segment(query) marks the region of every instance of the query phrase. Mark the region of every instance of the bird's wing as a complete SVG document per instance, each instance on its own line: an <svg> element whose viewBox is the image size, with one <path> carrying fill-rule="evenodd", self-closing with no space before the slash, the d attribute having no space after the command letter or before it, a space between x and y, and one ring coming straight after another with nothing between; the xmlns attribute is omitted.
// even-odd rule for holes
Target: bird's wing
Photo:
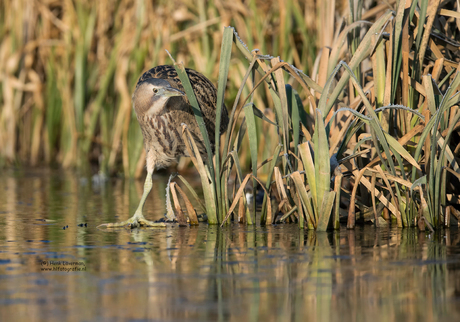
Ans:
<svg viewBox="0 0 460 322"><path fill-rule="evenodd" d="M191 69L185 68L195 93L195 95L200 106L208 133L215 134L216 105L217 101L217 90L210 80L203 75ZM138 84L149 78L161 78L166 80L175 88L184 91L184 89L175 69L173 66L166 65L162 65L153 68L144 73L139 79ZM226 131L229 121L227 109L224 104L222 111L221 118L220 133L222 134ZM210 135L210 140L214 143L214 135ZM184 97L184 99L188 105L190 105L188 98Z"/></svg>

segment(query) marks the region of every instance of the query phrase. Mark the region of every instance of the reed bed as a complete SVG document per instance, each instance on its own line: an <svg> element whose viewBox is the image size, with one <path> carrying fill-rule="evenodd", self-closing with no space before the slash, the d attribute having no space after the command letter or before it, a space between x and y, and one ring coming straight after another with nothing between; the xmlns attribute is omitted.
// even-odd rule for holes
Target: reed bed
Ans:
<svg viewBox="0 0 460 322"><path fill-rule="evenodd" d="M144 71L156 65L172 63L165 50L170 52L188 67L196 69L216 82L218 74L218 62L223 26L236 25L249 45L296 61L298 67L308 69L312 64L316 46L304 47L295 43L314 43L315 31L314 2L293 0L285 3L258 1L158 1L154 4L147 1L122 0L116 3L104 0L95 4L91 1L5 0L0 3L0 87L0 165L22 164L26 166L55 165L66 168L77 168L85 172L96 169L108 175L119 173L129 177L141 177L144 166L142 136L131 107L131 94L138 77ZM237 58L231 63L235 76L228 80L228 102L241 86L240 72L246 70L245 59ZM255 97L260 103L265 99L261 91Z"/></svg>
<svg viewBox="0 0 460 322"><path fill-rule="evenodd" d="M192 137L184 125L183 134L194 164L200 174L205 195L204 209L211 224L225 224L230 218L246 224L283 222L289 218L303 228L322 230L339 228L341 218L346 221L348 228L353 229L358 218L378 226L392 224L402 227L418 226L421 230L449 226L454 215L458 219L455 207L460 190L458 186L459 172L456 157L458 153L459 89L460 84L456 4L435 2L398 2L393 10L382 10L369 21L362 20L363 2L350 1L348 22L338 25L332 47L323 48L311 77L291 64L256 50L250 51L232 27L224 29L220 61L218 109L222 106L232 47L238 48L248 60L248 67L233 105L229 128L224 139L224 146L216 156L213 163L203 164ZM260 159L256 119L269 123L278 132L278 141L270 147L274 153L266 160ZM275 119L269 120L253 101L254 92L265 87L269 88ZM242 139L247 136L252 171L245 175L239 156ZM257 196L258 188L263 191L264 199L260 211L256 211L256 203L249 204L245 195L248 183L253 196ZM182 64L175 63L183 83L188 81ZM265 184L259 180L259 170L265 168L268 175ZM232 189L228 184L233 172L237 182ZM299 85L296 91L285 79L293 79ZM242 95L245 85L251 89L249 95ZM191 103L195 94L186 88Z"/></svg>
<svg viewBox="0 0 460 322"><path fill-rule="evenodd" d="M448 226L459 216L455 207L459 199L458 137L459 119L459 17L457 1L325 2L318 4L291 0L287 2L212 2L160 2L155 8L144 2L123 1L115 8L103 1L95 7L88 2L4 2L5 11L18 14L4 17L5 26L1 26L0 73L2 80L0 127L1 157L4 163L19 162L35 165L44 162L85 169L91 160L104 173L115 173L122 170L125 175L138 177L143 169L142 137L130 106L130 94L140 72L155 65L174 62L191 103L194 97L183 66L195 68L218 81L218 109L231 106L230 126L216 151L213 162L204 163L186 126L182 131L194 165L201 177L204 202L182 176L171 186L175 207L169 199L169 209L175 209L181 222L185 220L178 196L184 200L190 223L196 223L195 210L184 191L188 191L199 211L206 213L209 224L224 224L231 219L248 224L269 224L277 222L296 222L300 227L322 231L339 227L340 221L346 221L348 228L354 228L357 220L373 222L375 226L394 224L400 227L418 226L421 230ZM249 201L246 195L253 195L254 201L259 193L263 195L262 205ZM24 17L19 23L14 17ZM171 51L171 59L164 50Z"/></svg>

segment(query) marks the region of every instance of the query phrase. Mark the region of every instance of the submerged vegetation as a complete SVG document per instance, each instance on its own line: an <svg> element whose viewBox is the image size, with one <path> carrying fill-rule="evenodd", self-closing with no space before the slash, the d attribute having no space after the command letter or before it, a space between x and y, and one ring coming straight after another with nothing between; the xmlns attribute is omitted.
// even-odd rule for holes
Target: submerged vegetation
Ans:
<svg viewBox="0 0 460 322"><path fill-rule="evenodd" d="M350 1L343 6L344 18L334 19L335 1L317 4L316 10L324 19L315 37L312 32L312 17L307 14L311 0L304 4L291 0L282 8L272 9L257 1L237 2L229 7L218 1L205 8L205 2L200 0L197 9L185 1L182 7L164 4L171 14L140 7L142 2L124 1L112 12L107 11L108 3L102 2L96 10L87 3L54 7L36 2L40 28L20 31L1 26L0 72L2 76L0 139L1 157L5 162L29 158L32 165L39 163L41 156L49 163L57 162L64 167L83 166L88 158L97 160L101 172L114 173L121 165L126 176L138 176L143 169L142 137L130 107L130 91L141 71L155 65L172 62L164 51L163 43L168 41L176 68L192 105L194 97L183 66L195 68L218 79L218 108L231 107L229 128L216 148L214 162L204 163L186 127L181 128L192 160L201 178L204 202L182 176L171 187L175 209L180 221L185 220L177 194L184 200L191 223L197 223L194 208L184 192L188 191L211 224L225 224L230 218L247 224L295 221L300 227L322 231L339 227L339 220L347 220L347 228L354 228L357 219L372 222L377 226L393 223L399 227L418 226L422 229L446 226L459 214L453 205L458 204L460 170L457 162L460 145L458 132L460 115L459 34L460 18L457 1L391 1L365 8L363 1ZM149 26L143 11L156 15L152 20L164 28ZM171 19L189 28L174 33ZM15 2L6 2L6 6L30 13ZM321 50L312 62L314 39ZM22 39L38 34L44 37L32 42ZM263 199L259 210L256 200L260 194ZM224 25L235 25L221 30L221 19ZM189 27L188 20L198 24Z"/></svg>

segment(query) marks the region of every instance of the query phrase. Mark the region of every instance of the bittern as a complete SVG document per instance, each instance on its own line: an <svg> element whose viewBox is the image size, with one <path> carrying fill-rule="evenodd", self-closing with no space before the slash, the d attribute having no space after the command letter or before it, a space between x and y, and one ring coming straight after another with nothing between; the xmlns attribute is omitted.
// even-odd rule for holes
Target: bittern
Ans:
<svg viewBox="0 0 460 322"><path fill-rule="evenodd" d="M181 156L189 156L181 135L181 124L186 124L196 143L204 159L206 154L205 145L194 114L181 82L174 67L164 65L155 67L147 71L139 78L132 98L132 102L143 136L146 159L147 174L144 185L144 191L137 209L134 215L127 221L106 225L110 227L128 226L132 228L140 226L157 226L157 223L145 219L142 212L146 199L152 189L152 174L154 170L169 166ZM188 76L201 110L213 151L215 138L217 93L215 86L205 76L194 70L186 68L186 72ZM227 108L223 105L221 111L221 122L219 130L220 134L225 132L229 123Z"/></svg>

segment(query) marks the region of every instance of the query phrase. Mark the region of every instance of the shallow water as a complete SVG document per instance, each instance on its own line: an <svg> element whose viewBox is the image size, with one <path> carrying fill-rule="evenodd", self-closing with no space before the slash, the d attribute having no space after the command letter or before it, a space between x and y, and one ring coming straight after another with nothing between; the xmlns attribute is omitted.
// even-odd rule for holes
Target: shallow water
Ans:
<svg viewBox="0 0 460 322"><path fill-rule="evenodd" d="M50 321L115 321L119 320L200 321L460 321L460 235L457 228L433 234L423 233L410 229L376 229L368 226L349 231L342 229L338 232L320 233L299 231L295 225L260 227L233 226L220 229L202 224L198 227L180 228L176 225L163 229L148 229L107 231L95 229L98 224L127 219L135 210L142 191L142 182L112 180L101 184L80 178L68 173L45 171L27 172L5 171L0 174L0 321ZM145 214L148 219L159 219L164 211L164 190L168 175L154 177L155 187L147 202Z"/></svg>

